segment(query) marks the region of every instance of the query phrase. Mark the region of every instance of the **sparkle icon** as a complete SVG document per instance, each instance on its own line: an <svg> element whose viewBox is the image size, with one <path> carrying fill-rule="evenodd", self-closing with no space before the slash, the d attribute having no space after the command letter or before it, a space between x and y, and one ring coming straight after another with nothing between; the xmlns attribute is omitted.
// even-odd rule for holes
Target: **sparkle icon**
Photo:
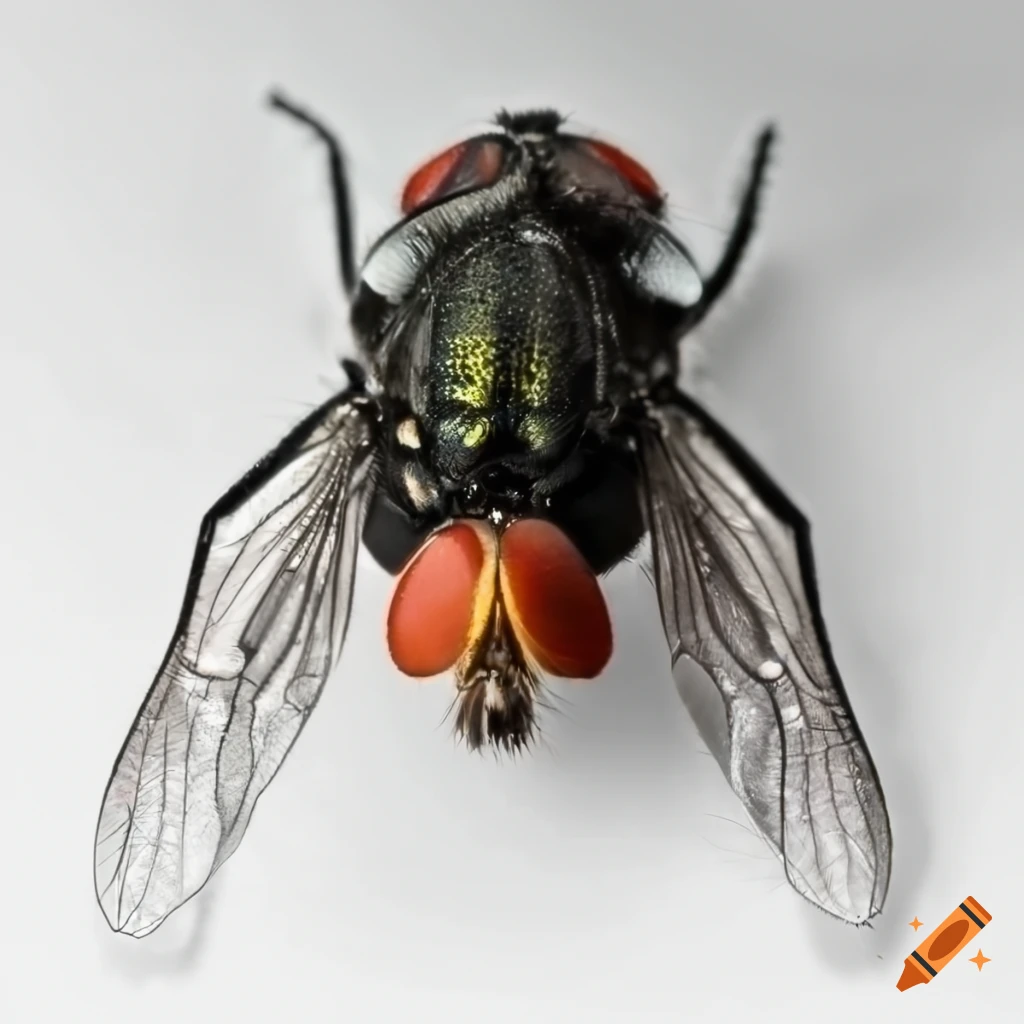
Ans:
<svg viewBox="0 0 1024 1024"><path fill-rule="evenodd" d="M909 922L909 926L910 926L916 931L922 926L923 922L919 921L916 916L913 921Z"/></svg>
<svg viewBox="0 0 1024 1024"><path fill-rule="evenodd" d="M985 957L979 947L977 955L973 958L969 958L971 962L976 964L980 972L984 964L990 962L992 958Z"/></svg>

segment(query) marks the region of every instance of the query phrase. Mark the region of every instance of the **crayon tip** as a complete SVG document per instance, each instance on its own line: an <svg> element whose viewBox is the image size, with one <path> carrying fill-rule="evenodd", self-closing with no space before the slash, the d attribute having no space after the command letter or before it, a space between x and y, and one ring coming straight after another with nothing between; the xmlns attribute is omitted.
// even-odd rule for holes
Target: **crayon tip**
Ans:
<svg viewBox="0 0 1024 1024"><path fill-rule="evenodd" d="M918 984L925 983L929 980L916 966L912 961L908 960L905 964L904 970L897 983L897 989L902 992Z"/></svg>

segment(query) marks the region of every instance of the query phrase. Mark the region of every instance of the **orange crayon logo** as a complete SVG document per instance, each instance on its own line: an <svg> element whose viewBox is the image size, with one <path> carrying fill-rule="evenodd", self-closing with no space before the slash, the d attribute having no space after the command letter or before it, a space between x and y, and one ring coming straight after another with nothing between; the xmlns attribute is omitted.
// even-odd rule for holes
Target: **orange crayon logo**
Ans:
<svg viewBox="0 0 1024 1024"><path fill-rule="evenodd" d="M904 991L918 984L930 982L974 937L983 928L992 920L992 916L972 897L967 897L906 959L903 972L897 983L898 991Z"/></svg>

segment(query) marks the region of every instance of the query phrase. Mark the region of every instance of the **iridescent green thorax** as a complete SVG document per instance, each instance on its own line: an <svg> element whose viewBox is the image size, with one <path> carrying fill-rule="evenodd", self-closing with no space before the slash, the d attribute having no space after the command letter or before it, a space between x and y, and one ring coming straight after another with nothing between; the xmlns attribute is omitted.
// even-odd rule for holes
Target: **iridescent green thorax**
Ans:
<svg viewBox="0 0 1024 1024"><path fill-rule="evenodd" d="M590 361L593 347L587 330L589 313L564 254L551 245L512 237L478 243L450 268L434 302L429 356L430 386L425 419L436 440L438 468L454 477L485 457L527 453L542 455L551 453L571 434L579 418L592 377L581 369Z"/></svg>

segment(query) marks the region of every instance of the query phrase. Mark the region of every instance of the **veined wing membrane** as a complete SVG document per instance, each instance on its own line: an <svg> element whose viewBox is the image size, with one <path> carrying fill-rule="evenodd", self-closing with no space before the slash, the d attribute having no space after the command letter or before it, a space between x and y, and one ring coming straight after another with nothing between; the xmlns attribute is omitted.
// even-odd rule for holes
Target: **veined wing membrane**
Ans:
<svg viewBox="0 0 1024 1024"><path fill-rule="evenodd" d="M888 817L877 775L833 661L819 611L806 521L737 444L695 404L679 395L677 402L654 409L643 445L646 497L657 590L677 688L753 823L782 860L791 886L828 913L857 924L880 911L888 887L891 844ZM717 725L705 714L708 690L721 698Z"/></svg>
<svg viewBox="0 0 1024 1024"><path fill-rule="evenodd" d="M259 795L273 778L309 716L340 653L348 619L364 501L368 487L375 417L368 399L345 392L318 408L215 504L203 519L180 619L169 650L118 757L102 805L96 838L95 875L98 900L113 930L145 936L200 889L239 844Z"/></svg>

